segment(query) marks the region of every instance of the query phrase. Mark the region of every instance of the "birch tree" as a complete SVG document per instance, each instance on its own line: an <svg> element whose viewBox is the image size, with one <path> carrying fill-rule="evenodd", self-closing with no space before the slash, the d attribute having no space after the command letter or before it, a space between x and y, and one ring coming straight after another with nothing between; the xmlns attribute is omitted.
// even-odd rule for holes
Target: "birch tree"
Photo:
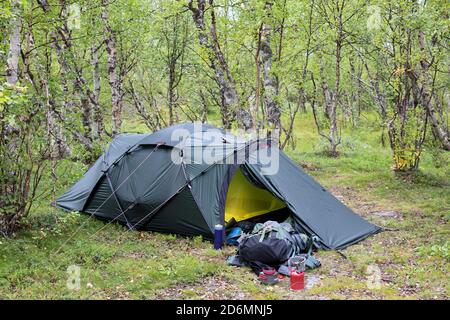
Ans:
<svg viewBox="0 0 450 320"><path fill-rule="evenodd" d="M107 67L110 90L111 90L111 104L112 126L112 134L113 136L120 133L122 122L122 84L119 77L118 70L116 39L114 32L110 24L108 11L107 9L109 0L102 0L102 5L101 18L103 23L105 38L105 43L107 55Z"/></svg>
<svg viewBox="0 0 450 320"><path fill-rule="evenodd" d="M280 132L281 128L281 123L280 118L281 112L279 104L277 100L279 87L277 78L273 73L272 67L273 61L273 53L271 40L273 29L272 10L273 2L268 0L265 4L265 8L266 16L261 28L260 49L260 53L259 53L263 69L264 89L264 93L263 98L267 124L270 130L275 130Z"/></svg>
<svg viewBox="0 0 450 320"><path fill-rule="evenodd" d="M222 120L222 125L226 128L231 128L233 115L237 116L237 121L245 128L249 128L252 126L250 114L241 108L240 109L235 80L231 72L219 42L214 4L214 0L208 0L207 4L205 0L197 0L195 6L193 0L188 1L188 8L191 12L195 24L198 32L198 40L209 66L214 71L214 77L220 91L220 101ZM208 31L207 20L206 22L208 10L210 18Z"/></svg>
<svg viewBox="0 0 450 320"><path fill-rule="evenodd" d="M21 31L21 0L11 0L11 11L12 17L10 23L9 46L7 58L7 62L6 77L8 84L14 85L17 83L19 74L19 62L21 46L21 39L20 35Z"/></svg>

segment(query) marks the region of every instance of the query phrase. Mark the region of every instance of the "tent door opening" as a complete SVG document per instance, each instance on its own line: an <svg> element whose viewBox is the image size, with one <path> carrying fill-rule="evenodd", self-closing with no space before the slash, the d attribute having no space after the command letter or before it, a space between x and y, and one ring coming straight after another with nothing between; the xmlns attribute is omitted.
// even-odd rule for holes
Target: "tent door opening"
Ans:
<svg viewBox="0 0 450 320"><path fill-rule="evenodd" d="M231 180L227 194L225 206L225 222L230 221L233 217L237 222L249 219L282 209L286 207L285 203L273 195L267 190L259 187L250 182L239 168L234 175Z"/></svg>

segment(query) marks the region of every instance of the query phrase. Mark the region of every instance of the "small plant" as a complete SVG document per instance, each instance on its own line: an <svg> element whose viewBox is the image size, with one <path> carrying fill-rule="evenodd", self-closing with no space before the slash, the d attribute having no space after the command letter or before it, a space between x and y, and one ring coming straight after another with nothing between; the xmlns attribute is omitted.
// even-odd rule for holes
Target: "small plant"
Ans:
<svg viewBox="0 0 450 320"><path fill-rule="evenodd" d="M430 245L421 246L417 248L417 252L422 256L431 256L448 260L450 260L450 242L446 242L446 243L440 245L438 244L433 245L429 246Z"/></svg>

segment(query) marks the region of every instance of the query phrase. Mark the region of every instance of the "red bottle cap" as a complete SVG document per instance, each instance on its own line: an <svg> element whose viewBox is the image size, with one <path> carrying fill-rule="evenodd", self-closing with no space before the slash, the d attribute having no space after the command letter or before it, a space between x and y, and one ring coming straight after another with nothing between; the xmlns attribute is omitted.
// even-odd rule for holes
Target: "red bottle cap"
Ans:
<svg viewBox="0 0 450 320"><path fill-rule="evenodd" d="M276 270L272 268L268 269L263 269L263 273L267 275L274 275L276 272Z"/></svg>

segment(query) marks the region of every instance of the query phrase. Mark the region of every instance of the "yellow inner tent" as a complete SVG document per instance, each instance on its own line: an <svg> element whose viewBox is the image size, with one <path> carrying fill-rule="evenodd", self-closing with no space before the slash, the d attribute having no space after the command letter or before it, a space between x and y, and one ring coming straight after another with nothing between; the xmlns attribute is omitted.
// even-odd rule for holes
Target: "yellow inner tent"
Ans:
<svg viewBox="0 0 450 320"><path fill-rule="evenodd" d="M267 191L252 184L244 175L240 169L239 169L232 178L227 195L225 210L225 221L229 221L233 217L236 221L240 221L271 212L286 207L285 203L280 200Z"/></svg>

